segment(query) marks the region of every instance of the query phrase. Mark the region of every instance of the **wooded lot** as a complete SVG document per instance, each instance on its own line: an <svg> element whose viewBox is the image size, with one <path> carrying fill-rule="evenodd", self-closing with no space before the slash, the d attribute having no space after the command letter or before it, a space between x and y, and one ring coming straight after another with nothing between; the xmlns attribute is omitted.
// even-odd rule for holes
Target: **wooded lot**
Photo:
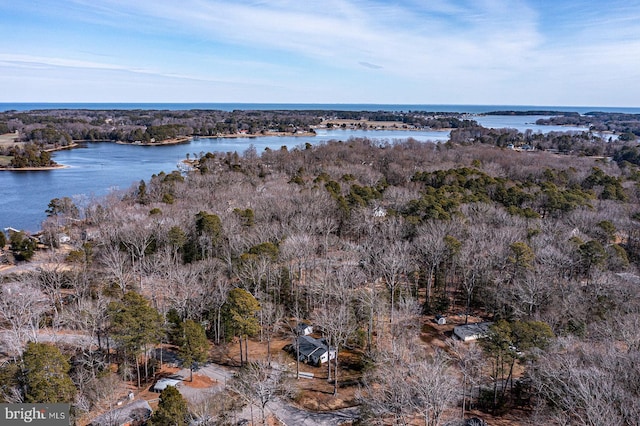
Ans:
<svg viewBox="0 0 640 426"><path fill-rule="evenodd" d="M362 424L460 424L471 415L515 418L523 424L636 425L640 416L640 272L640 171L632 162L597 156L517 151L505 148L510 132L462 129L447 144L419 143L410 139L392 144L360 139L258 153L209 153L194 160L192 172L159 173L123 192L70 208L53 208L43 227L47 253L37 253L47 261L31 272L3 276L0 299L1 348L7 362L0 367L0 401L33 401L43 394L51 401L45 380L33 372L34 354L48 354L40 361L57 370L56 396L73 403L78 416L116 397L113 384L125 380L140 388L154 381L159 346L172 347L188 368L239 347L239 363L230 366L239 371L225 402L236 397L263 410L276 397L300 399L297 358L283 350L255 360L247 348L257 341L267 346L275 339L295 340L298 323L307 322L337 353L336 359L316 368L331 385L334 399L359 407ZM446 330L433 321L437 314L463 325L470 319L492 322L485 337L466 343L453 339L450 328L437 339L425 339L427 330ZM90 340L69 342L52 349L33 344L42 328L84 336ZM637 149L627 141L607 143L570 135L569 143L601 153ZM71 237L70 250L62 250L56 236L63 232ZM216 416L233 408L220 402ZM166 406L153 424L168 416ZM225 424L221 416L210 424Z"/></svg>

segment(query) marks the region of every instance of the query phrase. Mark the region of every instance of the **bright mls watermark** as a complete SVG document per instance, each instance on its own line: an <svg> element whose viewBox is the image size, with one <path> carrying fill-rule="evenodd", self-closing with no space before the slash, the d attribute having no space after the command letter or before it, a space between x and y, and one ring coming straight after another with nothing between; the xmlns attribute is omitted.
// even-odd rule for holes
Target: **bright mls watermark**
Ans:
<svg viewBox="0 0 640 426"><path fill-rule="evenodd" d="M42 404L36 403L34 404L24 403L22 404L0 404L0 425L4 426L23 425L27 424L53 426L67 426L70 424L69 417L70 404Z"/></svg>

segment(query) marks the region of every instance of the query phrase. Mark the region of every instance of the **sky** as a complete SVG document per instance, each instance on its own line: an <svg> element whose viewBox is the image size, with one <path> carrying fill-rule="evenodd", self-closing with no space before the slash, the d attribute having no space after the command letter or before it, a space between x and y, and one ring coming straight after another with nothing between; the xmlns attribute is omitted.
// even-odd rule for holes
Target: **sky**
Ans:
<svg viewBox="0 0 640 426"><path fill-rule="evenodd" d="M575 0L134 0L0 0L0 102L160 102L333 103L599 106L640 107L640 0L579 1Z"/></svg>

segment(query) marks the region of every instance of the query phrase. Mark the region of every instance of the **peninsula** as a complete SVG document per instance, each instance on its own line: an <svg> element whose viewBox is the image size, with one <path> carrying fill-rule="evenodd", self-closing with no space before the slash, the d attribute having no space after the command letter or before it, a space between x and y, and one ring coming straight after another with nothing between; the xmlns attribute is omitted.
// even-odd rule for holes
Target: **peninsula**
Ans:
<svg viewBox="0 0 640 426"><path fill-rule="evenodd" d="M383 130L446 129L472 126L477 124L458 113L398 112L374 111L315 111L279 110L269 111L239 110L231 111L209 110L173 111L161 110L116 110L52 109L51 110L9 111L0 113L0 170L45 170L62 167L51 160L50 151L75 148L79 142L107 142L148 146L155 146L187 143L195 138L256 138L269 136L315 137L315 129L336 127Z"/></svg>
<svg viewBox="0 0 640 426"><path fill-rule="evenodd" d="M38 170L62 167L51 160L50 151L75 148L78 142L88 141L153 146L187 143L195 138L257 138L267 136L296 136L313 137L320 128L337 128L367 130L452 130L452 142L467 143L472 140L494 138L500 136L480 126L474 119L474 115L456 112L398 111L283 110L236 110L232 111L212 110L112 110L53 109L26 111L7 111L0 114L0 170ZM574 112L544 111L552 117L537 124L578 124L588 126L590 131L617 137L625 141L633 141L640 133L640 116L636 114L611 114L594 112L581 115ZM508 146L516 142L506 129L500 129L502 140L498 146ZM549 143L538 141L539 146L564 151L566 147L557 141ZM516 112L500 111L487 115L510 115Z"/></svg>

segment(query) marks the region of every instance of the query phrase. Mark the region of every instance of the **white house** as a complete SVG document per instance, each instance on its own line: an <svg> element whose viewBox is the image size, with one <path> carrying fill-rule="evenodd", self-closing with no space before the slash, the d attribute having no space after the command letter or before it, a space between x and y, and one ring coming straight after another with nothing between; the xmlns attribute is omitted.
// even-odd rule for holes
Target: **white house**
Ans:
<svg viewBox="0 0 640 426"><path fill-rule="evenodd" d="M378 218L383 218L387 216L387 210L379 206L373 211L373 217Z"/></svg>
<svg viewBox="0 0 640 426"><path fill-rule="evenodd" d="M318 339L308 336L301 336L297 338L298 344L298 359L308 364L319 365L330 360L336 359L336 352L334 348L329 348L325 339ZM295 355L295 342L292 346L292 350Z"/></svg>
<svg viewBox="0 0 640 426"><path fill-rule="evenodd" d="M313 333L313 328L311 325L304 323L300 323L296 328L297 335L301 336L305 336L309 335Z"/></svg>
<svg viewBox="0 0 640 426"><path fill-rule="evenodd" d="M475 340L486 337L489 330L489 326L493 324L492 322L481 322L472 324L462 325L454 327L454 335L464 342Z"/></svg>
<svg viewBox="0 0 640 426"><path fill-rule="evenodd" d="M162 378L157 381L152 390L155 392L161 392L169 386L177 387L176 386L182 381L181 379L167 378Z"/></svg>

